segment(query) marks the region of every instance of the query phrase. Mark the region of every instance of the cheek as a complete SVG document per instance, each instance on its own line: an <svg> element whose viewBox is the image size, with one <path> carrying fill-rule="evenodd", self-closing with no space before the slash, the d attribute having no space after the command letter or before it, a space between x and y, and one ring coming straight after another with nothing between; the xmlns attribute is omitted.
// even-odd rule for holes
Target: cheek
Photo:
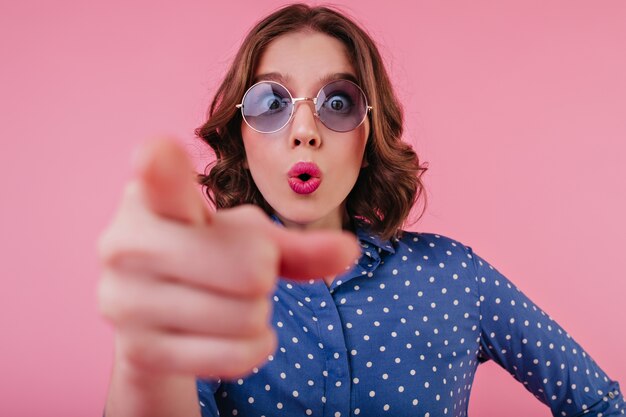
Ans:
<svg viewBox="0 0 626 417"><path fill-rule="evenodd" d="M334 143L333 149L328 151L329 159L327 168L331 169L334 174L340 175L340 178L348 182L355 181L360 173L365 164L364 155L367 137L366 134L366 129L361 128L349 134L344 134L340 137L332 138Z"/></svg>
<svg viewBox="0 0 626 417"><path fill-rule="evenodd" d="M244 163L244 167L249 170L258 187L258 181L261 181L268 173L272 172L271 168L275 165L276 159L273 155L276 155L272 145L275 141L270 141L266 134L259 133L246 126L247 128L242 127L242 139L246 155Z"/></svg>

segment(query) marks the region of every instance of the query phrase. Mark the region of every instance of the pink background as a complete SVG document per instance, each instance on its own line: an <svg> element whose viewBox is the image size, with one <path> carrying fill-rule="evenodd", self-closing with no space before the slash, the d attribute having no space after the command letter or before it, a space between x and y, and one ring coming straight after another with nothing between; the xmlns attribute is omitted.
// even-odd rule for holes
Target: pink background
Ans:
<svg viewBox="0 0 626 417"><path fill-rule="evenodd" d="M360 1L345 7L378 39L406 111L406 139L431 166L426 178L430 203L426 217L410 229L444 234L464 242L496 266L571 333L609 374L626 386L624 311L626 284L623 262L626 237L626 170L622 161L626 146L626 1L550 1L394 2ZM123 183L128 179L131 150L144 139L162 133L177 134L201 166L208 152L193 136L219 80L247 29L259 18L284 2L268 1L215 3L206 1L4 2L0 5L0 247L2 275L0 297L0 416L98 416L104 404L112 353L112 329L97 315L95 291L99 271L95 251L96 238L113 214ZM549 416L549 412L505 372L492 363L479 368L469 412L475 416Z"/></svg>

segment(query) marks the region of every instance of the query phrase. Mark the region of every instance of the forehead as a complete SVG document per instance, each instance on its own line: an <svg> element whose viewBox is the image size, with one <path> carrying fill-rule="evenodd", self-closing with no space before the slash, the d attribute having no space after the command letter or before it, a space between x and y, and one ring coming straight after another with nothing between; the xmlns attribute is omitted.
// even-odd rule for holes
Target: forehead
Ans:
<svg viewBox="0 0 626 417"><path fill-rule="evenodd" d="M286 86L295 90L306 90L318 87L326 81L333 78L351 78L356 79L356 73L351 63L345 46L341 41L323 33L308 31L300 31L280 36L270 43L262 54L256 69L254 82L264 79L272 79L286 84Z"/></svg>

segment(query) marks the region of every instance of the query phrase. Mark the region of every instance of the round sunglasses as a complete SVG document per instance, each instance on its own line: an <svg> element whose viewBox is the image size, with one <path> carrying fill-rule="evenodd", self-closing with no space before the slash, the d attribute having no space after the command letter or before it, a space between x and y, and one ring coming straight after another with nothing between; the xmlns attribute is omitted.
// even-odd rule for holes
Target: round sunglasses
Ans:
<svg viewBox="0 0 626 417"><path fill-rule="evenodd" d="M276 81L261 81L251 86L244 95L241 103L235 106L240 109L244 120L249 127L260 133L273 133L279 131L289 123L295 111L295 107L298 102L311 101L315 107L315 115L328 129L338 132L347 132L355 129L363 123L367 114L373 108L368 105L364 92L358 85L351 81L343 79L332 81L322 87L315 98L305 97L294 98L286 87Z"/></svg>

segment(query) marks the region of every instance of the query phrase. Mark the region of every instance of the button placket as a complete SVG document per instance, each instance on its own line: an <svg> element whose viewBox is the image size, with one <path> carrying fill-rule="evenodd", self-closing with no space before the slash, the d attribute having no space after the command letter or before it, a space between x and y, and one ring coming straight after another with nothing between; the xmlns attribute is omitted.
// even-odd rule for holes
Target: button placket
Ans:
<svg viewBox="0 0 626 417"><path fill-rule="evenodd" d="M323 354L325 358L326 369L325 378L325 390L324 395L326 400L324 408L324 416L333 417L337 415L349 416L350 410L350 372L345 338L342 328L342 322L333 297L324 285L315 285L310 287L311 293L311 305L318 319L317 323L321 341Z"/></svg>

